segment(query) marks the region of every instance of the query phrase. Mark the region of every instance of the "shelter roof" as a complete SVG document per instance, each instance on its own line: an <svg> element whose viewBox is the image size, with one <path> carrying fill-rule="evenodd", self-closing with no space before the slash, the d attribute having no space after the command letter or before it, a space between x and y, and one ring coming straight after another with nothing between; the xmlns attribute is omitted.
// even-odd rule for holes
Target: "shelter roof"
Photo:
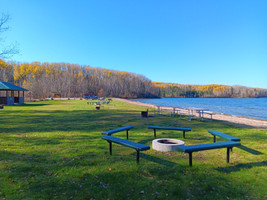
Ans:
<svg viewBox="0 0 267 200"><path fill-rule="evenodd" d="M21 87L15 85L8 82L0 81L0 90L7 90L22 91L28 91L28 90Z"/></svg>

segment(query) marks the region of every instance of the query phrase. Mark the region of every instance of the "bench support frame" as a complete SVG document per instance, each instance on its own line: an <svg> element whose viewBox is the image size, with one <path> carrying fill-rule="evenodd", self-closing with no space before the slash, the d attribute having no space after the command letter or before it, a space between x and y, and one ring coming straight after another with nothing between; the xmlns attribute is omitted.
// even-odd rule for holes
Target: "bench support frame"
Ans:
<svg viewBox="0 0 267 200"><path fill-rule="evenodd" d="M156 138L156 128L153 128L154 132L154 138ZM183 133L183 138L185 138L185 132L187 131L183 130L182 129ZM167 128L166 130L168 130ZM171 129L170 128L170 130L171 130ZM128 138L127 137L127 139L128 139Z"/></svg>
<svg viewBox="0 0 267 200"><path fill-rule="evenodd" d="M226 162L229 163L230 161L230 151L232 151L233 147L227 147L227 149ZM189 156L189 165L191 168L192 164L192 153L194 152L188 152Z"/></svg>
<svg viewBox="0 0 267 200"><path fill-rule="evenodd" d="M140 151L136 151L136 162L139 163Z"/></svg>
<svg viewBox="0 0 267 200"><path fill-rule="evenodd" d="M228 164L230 160L230 149L231 149L233 148L229 147L227 149L227 155L226 160Z"/></svg>
<svg viewBox="0 0 267 200"><path fill-rule="evenodd" d="M109 142L108 140L109 146L109 150L111 156L112 154L112 142Z"/></svg>
<svg viewBox="0 0 267 200"><path fill-rule="evenodd" d="M156 129L154 129L154 138L156 138Z"/></svg>
<svg viewBox="0 0 267 200"><path fill-rule="evenodd" d="M192 152L189 152L189 165L191 168L192 164Z"/></svg>
<svg viewBox="0 0 267 200"><path fill-rule="evenodd" d="M140 155L140 151L136 150L136 162L139 163ZM112 154L112 142L108 141L107 141L109 144L109 150L111 156Z"/></svg>

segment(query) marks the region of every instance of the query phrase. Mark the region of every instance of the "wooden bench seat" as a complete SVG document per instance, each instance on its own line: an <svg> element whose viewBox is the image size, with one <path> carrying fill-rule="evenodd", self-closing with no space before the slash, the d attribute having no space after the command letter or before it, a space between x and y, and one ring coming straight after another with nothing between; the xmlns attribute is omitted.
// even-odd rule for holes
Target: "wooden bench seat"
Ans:
<svg viewBox="0 0 267 200"><path fill-rule="evenodd" d="M178 147L178 151L188 153L189 155L189 165L192 166L192 153L194 152L207 150L223 148L227 148L227 156L226 160L228 164L229 163L230 157L230 149L231 149L235 146L240 146L241 144L237 142L231 141L226 141L224 142L212 143L202 144L194 145L184 146L180 146Z"/></svg>
<svg viewBox="0 0 267 200"><path fill-rule="evenodd" d="M115 133L120 132L126 130L126 137L128 141L128 131L134 127L132 126L125 126L123 127L122 127L115 129L110 130L102 132L103 135L108 135L109 136Z"/></svg>
<svg viewBox="0 0 267 200"><path fill-rule="evenodd" d="M154 129L154 136L156 139L156 131L157 129L168 130L172 130L183 131L183 138L185 138L185 132L190 131L191 131L191 128L174 127L168 127L154 126L148 126L148 129Z"/></svg>
<svg viewBox="0 0 267 200"><path fill-rule="evenodd" d="M228 135L224 133L218 132L220 131L212 130L207 131L212 134L214 137L214 144L216 141L216 136L218 136L227 140L232 141L241 141L241 139L235 137L230 135Z"/></svg>
<svg viewBox="0 0 267 200"><path fill-rule="evenodd" d="M108 141L109 145L110 156L111 154L112 156L112 142L125 146L131 148L135 149L137 153L136 156L136 160L138 164L139 160L139 157L140 151L149 150L150 148L151 147L143 144L142 144L119 138L111 136L104 136L101 138L107 141Z"/></svg>

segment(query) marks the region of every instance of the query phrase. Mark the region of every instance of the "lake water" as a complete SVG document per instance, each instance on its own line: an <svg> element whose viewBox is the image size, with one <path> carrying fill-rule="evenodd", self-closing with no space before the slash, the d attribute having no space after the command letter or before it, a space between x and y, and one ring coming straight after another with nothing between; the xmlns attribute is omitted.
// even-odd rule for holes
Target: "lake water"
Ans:
<svg viewBox="0 0 267 200"><path fill-rule="evenodd" d="M267 120L267 98L163 98L159 99L133 99L131 100L136 101L162 106L167 106L181 108L195 107L200 108L204 108L214 112L228 114L238 116L243 116L247 117L260 119Z"/></svg>

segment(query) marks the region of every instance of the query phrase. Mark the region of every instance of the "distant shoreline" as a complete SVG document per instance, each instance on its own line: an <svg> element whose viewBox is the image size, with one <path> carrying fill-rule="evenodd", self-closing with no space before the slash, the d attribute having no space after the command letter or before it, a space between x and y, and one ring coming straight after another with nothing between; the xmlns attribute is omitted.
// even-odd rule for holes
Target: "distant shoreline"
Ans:
<svg viewBox="0 0 267 200"><path fill-rule="evenodd" d="M241 116L235 116L227 114L215 113L215 115L213 115L213 119L216 120L218 120L234 124L239 127L245 128L249 127L262 128L267 129L267 120L258 119ZM142 106L153 108L156 108L157 106L157 105L139 102L133 101L128 99L114 98L112 98L117 100L126 102L137 105ZM171 110L173 109L172 107L164 106L159 106L163 109L167 109ZM180 108L176 107L178 108L180 112L187 112L187 110Z"/></svg>

